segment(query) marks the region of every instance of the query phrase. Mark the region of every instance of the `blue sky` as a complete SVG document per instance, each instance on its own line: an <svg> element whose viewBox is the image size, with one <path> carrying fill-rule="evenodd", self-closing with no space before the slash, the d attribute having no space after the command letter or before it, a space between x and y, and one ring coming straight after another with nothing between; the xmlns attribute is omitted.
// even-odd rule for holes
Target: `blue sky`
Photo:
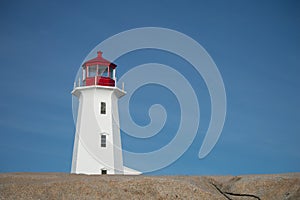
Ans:
<svg viewBox="0 0 300 200"><path fill-rule="evenodd" d="M129 53L115 61L118 66L117 76L120 76L136 65L151 62L167 64L182 72L189 79L191 84L197 91L201 112L200 128L194 142L181 158L171 165L152 174L248 174L293 172L300 171L300 93L300 72L300 2L291 0L285 1L144 1L15 1L1 0L0 5L0 86L1 90L0 97L0 172L30 171L43 172L70 172L75 127L72 118L72 99L70 94L77 71L84 58L98 43L115 34L133 28L153 26L173 29L191 37L203 46L215 61L223 78L227 96L227 117L221 137L213 150L206 158L199 160L197 155L210 119L210 106L209 95L201 76L197 75L186 61L172 54L155 50L143 50ZM167 89L156 85L148 85L136 92L132 99L132 115L138 124L146 124L150 121L147 115L148 107L154 103L162 103L168 112L168 120L165 127L157 136L146 141L139 141L122 134L124 149L141 152L158 148L170 140L178 127L180 116L177 99Z"/></svg>

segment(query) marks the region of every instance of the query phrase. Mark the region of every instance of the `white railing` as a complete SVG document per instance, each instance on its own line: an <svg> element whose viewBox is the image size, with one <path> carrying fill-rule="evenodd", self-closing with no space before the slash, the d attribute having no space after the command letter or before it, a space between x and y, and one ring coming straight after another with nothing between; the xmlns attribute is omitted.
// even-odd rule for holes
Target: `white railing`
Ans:
<svg viewBox="0 0 300 200"><path fill-rule="evenodd" d="M73 89L76 89L74 88L85 86L85 80L81 80L80 76L81 77L79 74L79 78L75 81L73 85ZM124 91L125 87L125 85L123 81L122 83L122 91ZM97 85L97 76L95 76L94 86L95 85ZM113 87L117 87L117 79L115 76L115 86Z"/></svg>
<svg viewBox="0 0 300 200"><path fill-rule="evenodd" d="M74 83L73 88L74 90L77 86L78 87L84 86L84 84L82 80L80 79L82 78L78 78Z"/></svg>

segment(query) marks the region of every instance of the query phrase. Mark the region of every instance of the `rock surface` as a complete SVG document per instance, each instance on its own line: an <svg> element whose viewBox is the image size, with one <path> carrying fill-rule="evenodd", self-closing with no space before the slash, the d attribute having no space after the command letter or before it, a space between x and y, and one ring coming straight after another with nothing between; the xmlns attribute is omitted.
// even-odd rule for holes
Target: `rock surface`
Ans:
<svg viewBox="0 0 300 200"><path fill-rule="evenodd" d="M127 176L107 175L97 176L79 175L59 173L9 173L5 174L0 174L0 199L234 199L281 199L300 199L300 173L281 174L273 175L257 175L235 176Z"/></svg>

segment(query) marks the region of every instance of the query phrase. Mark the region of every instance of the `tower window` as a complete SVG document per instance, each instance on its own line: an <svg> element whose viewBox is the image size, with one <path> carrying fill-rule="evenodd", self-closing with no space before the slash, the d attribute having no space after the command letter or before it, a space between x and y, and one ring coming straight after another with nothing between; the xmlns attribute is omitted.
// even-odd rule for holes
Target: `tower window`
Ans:
<svg viewBox="0 0 300 200"><path fill-rule="evenodd" d="M107 174L107 170L105 169L101 169L101 174Z"/></svg>
<svg viewBox="0 0 300 200"><path fill-rule="evenodd" d="M102 114L106 114L106 103L105 102L101 102L101 106L100 113Z"/></svg>
<svg viewBox="0 0 300 200"><path fill-rule="evenodd" d="M106 147L106 135L101 135L101 147Z"/></svg>

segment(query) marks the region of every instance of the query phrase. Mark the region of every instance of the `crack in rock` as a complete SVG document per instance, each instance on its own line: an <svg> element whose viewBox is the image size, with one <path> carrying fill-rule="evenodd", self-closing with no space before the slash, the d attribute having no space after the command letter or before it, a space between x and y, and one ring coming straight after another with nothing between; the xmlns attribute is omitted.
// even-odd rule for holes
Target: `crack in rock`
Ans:
<svg viewBox="0 0 300 200"><path fill-rule="evenodd" d="M211 182L212 185L223 195L226 199L231 200L233 200L231 198L226 195L226 193L225 193L215 184Z"/></svg>
<svg viewBox="0 0 300 200"><path fill-rule="evenodd" d="M224 197L229 200L233 200L227 195L233 196L237 196L250 197L260 200L261 200L259 196L258 198L258 196L251 194L235 193L223 191L215 184L211 182L211 183Z"/></svg>
<svg viewBox="0 0 300 200"><path fill-rule="evenodd" d="M234 196L242 196L251 197L256 199L261 200L258 196L251 194L241 194L237 193L225 192L226 194Z"/></svg>

